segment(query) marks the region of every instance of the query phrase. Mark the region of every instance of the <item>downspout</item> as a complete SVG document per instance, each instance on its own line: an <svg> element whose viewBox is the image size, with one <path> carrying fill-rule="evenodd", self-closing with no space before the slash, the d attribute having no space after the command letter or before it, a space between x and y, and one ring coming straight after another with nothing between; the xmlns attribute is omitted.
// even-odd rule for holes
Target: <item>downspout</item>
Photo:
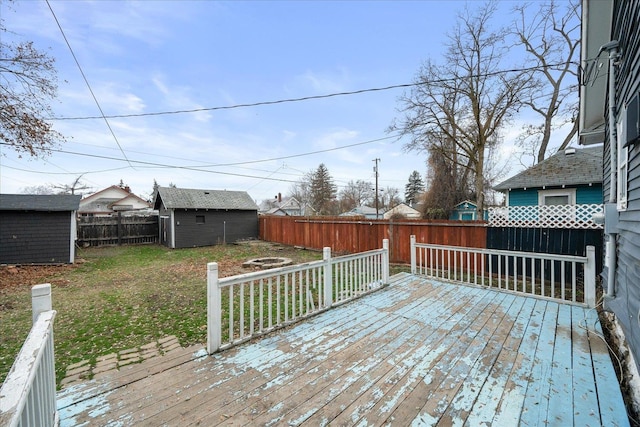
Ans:
<svg viewBox="0 0 640 427"><path fill-rule="evenodd" d="M600 47L600 53L606 50L609 56L609 77L608 81L609 125L610 163L610 186L609 203L614 205L617 201L617 146L616 123L616 108L615 85L616 81L615 68L616 62L619 56L618 49L619 42L616 39ZM615 228L609 230L606 246L606 263L608 268L606 297L611 298L615 298L615 281L617 261L616 257L617 247L616 241L618 236ZM616 208L615 214L617 214Z"/></svg>

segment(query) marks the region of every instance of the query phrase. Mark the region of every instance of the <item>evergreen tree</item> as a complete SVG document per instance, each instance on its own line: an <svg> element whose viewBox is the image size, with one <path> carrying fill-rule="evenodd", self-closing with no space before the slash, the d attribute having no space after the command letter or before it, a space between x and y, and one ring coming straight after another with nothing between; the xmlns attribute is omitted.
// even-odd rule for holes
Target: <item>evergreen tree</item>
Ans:
<svg viewBox="0 0 640 427"><path fill-rule="evenodd" d="M410 175L407 183L405 187L405 203L411 206L411 205L417 201L417 195L425 191L425 186L423 181L419 172L414 170Z"/></svg>
<svg viewBox="0 0 640 427"><path fill-rule="evenodd" d="M337 188L328 170L322 162L311 176L310 190L311 196L311 205L318 215L328 215L334 213L335 203L337 192Z"/></svg>

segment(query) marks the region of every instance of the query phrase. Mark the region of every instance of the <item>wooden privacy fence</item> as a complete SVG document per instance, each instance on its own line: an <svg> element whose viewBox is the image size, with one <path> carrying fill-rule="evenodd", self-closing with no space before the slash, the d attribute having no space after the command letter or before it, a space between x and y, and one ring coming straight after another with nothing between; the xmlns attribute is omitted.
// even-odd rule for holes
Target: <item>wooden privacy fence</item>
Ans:
<svg viewBox="0 0 640 427"><path fill-rule="evenodd" d="M157 243L159 235L158 216L129 216L119 215L110 217L80 217L77 222L77 243L81 246L93 246L148 243Z"/></svg>
<svg viewBox="0 0 640 427"><path fill-rule="evenodd" d="M339 254L361 252L376 249L382 239L388 239L390 261L396 263L410 263L410 236L415 235L421 242L454 246L479 247L486 247L486 226L484 222L476 221L446 221L404 220L400 221L355 219L342 217L302 217L280 216L260 216L259 221L259 235L262 240L320 250L324 247L331 247L332 251Z"/></svg>

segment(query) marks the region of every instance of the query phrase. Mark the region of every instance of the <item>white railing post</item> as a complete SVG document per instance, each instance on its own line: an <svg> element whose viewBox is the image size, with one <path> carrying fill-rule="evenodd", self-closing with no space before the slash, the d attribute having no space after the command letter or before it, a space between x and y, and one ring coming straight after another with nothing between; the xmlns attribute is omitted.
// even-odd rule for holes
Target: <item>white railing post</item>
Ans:
<svg viewBox="0 0 640 427"><path fill-rule="evenodd" d="M331 255L331 247L324 247L323 250L324 272L324 307L327 308L331 307L333 303L333 285Z"/></svg>
<svg viewBox="0 0 640 427"><path fill-rule="evenodd" d="M32 322L35 323L40 313L52 310L51 284L44 284L36 285L32 287Z"/></svg>
<svg viewBox="0 0 640 427"><path fill-rule="evenodd" d="M416 239L415 235L411 235L410 238L410 248L411 270L411 274L416 274Z"/></svg>
<svg viewBox="0 0 640 427"><path fill-rule="evenodd" d="M382 278L383 284L388 284L389 280L389 239L383 239L383 243L382 266Z"/></svg>
<svg viewBox="0 0 640 427"><path fill-rule="evenodd" d="M51 284L43 284L32 287L32 315L34 320L33 325L9 372L0 388L0 426L36 426L51 427L59 425L59 418L56 409L56 384L54 354L53 324L56 313L51 307Z"/></svg>
<svg viewBox="0 0 640 427"><path fill-rule="evenodd" d="M590 307L595 307L596 303L596 289L595 291L596 275L595 248L594 246L586 246L586 253L587 261L584 267L584 293L585 303Z"/></svg>
<svg viewBox="0 0 640 427"><path fill-rule="evenodd" d="M221 321L221 294L218 282L218 265L215 261L207 264L207 350L210 355L216 352L221 347L221 332L222 328Z"/></svg>

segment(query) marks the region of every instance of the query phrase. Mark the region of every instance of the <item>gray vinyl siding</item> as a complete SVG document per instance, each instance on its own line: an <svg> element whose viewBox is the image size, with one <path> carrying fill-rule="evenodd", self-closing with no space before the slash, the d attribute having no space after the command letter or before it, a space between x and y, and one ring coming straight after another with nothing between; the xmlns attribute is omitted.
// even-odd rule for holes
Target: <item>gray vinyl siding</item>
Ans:
<svg viewBox="0 0 640 427"><path fill-rule="evenodd" d="M0 264L48 264L67 263L71 262L71 218L72 212L48 212L0 211Z"/></svg>
<svg viewBox="0 0 640 427"><path fill-rule="evenodd" d="M174 213L175 233L175 248L181 248L207 246L234 242L238 240L258 237L258 220L257 211L226 211L182 210L176 209ZM195 220L198 215L204 217L204 223L199 223Z"/></svg>
<svg viewBox="0 0 640 427"><path fill-rule="evenodd" d="M605 307L614 312L623 329L629 345L635 357L636 363L640 365L640 216L640 146L635 145L629 152L627 209L619 213L617 262L616 275L616 294L615 298L605 300ZM640 89L640 0L619 1L615 1L613 17L613 39L619 40L623 57L619 67L616 82L616 101L618 112ZM604 188L605 200L608 200L611 188L610 178L609 141L607 132L605 141L604 178ZM602 275L606 279L609 273L606 268Z"/></svg>

